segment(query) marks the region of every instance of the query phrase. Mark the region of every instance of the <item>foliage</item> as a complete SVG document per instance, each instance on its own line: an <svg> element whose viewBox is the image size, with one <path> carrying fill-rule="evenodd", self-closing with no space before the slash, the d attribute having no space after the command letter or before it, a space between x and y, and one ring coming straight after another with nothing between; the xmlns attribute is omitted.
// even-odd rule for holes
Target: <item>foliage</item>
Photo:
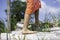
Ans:
<svg viewBox="0 0 60 40"><path fill-rule="evenodd" d="M26 6L25 2L18 1L14 1L13 3L12 1L11 10L11 28L12 26L11 30L15 30L16 27L15 26L18 21L22 21L20 20L24 18L24 15L23 16L21 12L23 12L24 14L25 9L25 4Z"/></svg>
<svg viewBox="0 0 60 40"><path fill-rule="evenodd" d="M15 30L16 26L16 23L20 21L22 20L20 19L24 19L24 15L26 6L26 2L23 2L19 0L11 2L10 6L11 14L11 30ZM7 12L7 10L4 11Z"/></svg>
<svg viewBox="0 0 60 40"><path fill-rule="evenodd" d="M50 32L49 28L53 27L53 24L48 22L44 22L46 23L40 23L40 26L38 27L34 24L29 24L32 26L28 29L35 31L39 31L46 32L46 31Z"/></svg>
<svg viewBox="0 0 60 40"><path fill-rule="evenodd" d="M58 22L58 27L60 27L60 19Z"/></svg>
<svg viewBox="0 0 60 40"><path fill-rule="evenodd" d="M0 33L5 32L5 25L3 20L0 20Z"/></svg>
<svg viewBox="0 0 60 40"><path fill-rule="evenodd" d="M58 27L60 27L60 23L59 22Z"/></svg>

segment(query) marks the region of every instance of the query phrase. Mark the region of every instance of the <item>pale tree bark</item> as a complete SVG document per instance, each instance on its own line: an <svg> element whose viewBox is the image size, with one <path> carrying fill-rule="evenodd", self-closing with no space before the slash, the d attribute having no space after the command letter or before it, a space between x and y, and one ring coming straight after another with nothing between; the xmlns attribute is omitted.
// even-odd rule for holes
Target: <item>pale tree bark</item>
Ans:
<svg viewBox="0 0 60 40"><path fill-rule="evenodd" d="M11 25L10 20L10 4L11 0L7 0L7 24L8 28L7 35L7 40L11 40L9 39L11 38L8 39L8 33L12 32L11 31L11 27L10 23ZM10 33L9 36L10 37Z"/></svg>
<svg viewBox="0 0 60 40"><path fill-rule="evenodd" d="M7 0L7 15L8 23L7 24L8 28L8 32L12 31L11 30L10 19L10 1L12 0Z"/></svg>

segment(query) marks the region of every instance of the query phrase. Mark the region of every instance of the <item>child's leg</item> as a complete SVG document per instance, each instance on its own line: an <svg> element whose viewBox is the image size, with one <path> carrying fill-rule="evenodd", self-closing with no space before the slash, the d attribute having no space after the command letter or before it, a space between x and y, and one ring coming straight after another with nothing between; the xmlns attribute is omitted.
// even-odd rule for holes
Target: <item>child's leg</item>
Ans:
<svg viewBox="0 0 60 40"><path fill-rule="evenodd" d="M26 30L28 29L29 21L31 15L27 14L25 14L24 18L24 22L23 29Z"/></svg>
<svg viewBox="0 0 60 40"><path fill-rule="evenodd" d="M22 31L23 34L28 34L35 33L37 31L32 31L28 30L29 20L31 15L29 14L25 14L24 21L24 23Z"/></svg>
<svg viewBox="0 0 60 40"><path fill-rule="evenodd" d="M35 25L38 26L39 26L39 10L35 11Z"/></svg>

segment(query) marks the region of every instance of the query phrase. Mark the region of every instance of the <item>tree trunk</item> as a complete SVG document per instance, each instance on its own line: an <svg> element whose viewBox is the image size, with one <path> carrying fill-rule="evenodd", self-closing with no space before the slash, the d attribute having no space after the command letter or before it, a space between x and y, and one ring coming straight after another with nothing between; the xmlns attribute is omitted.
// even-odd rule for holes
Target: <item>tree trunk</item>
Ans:
<svg viewBox="0 0 60 40"><path fill-rule="evenodd" d="M0 40L1 40L1 32L0 34Z"/></svg>
<svg viewBox="0 0 60 40"><path fill-rule="evenodd" d="M11 29L10 25L11 27L10 22L10 1L12 0L7 0L7 15L8 23L7 24L8 28L8 32L12 31L11 30Z"/></svg>

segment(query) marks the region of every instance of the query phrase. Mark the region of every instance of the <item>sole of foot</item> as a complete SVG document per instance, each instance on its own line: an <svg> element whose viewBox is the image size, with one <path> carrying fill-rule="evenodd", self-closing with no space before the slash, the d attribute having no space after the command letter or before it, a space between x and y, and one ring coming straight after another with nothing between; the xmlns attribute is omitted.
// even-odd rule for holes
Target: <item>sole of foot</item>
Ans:
<svg viewBox="0 0 60 40"><path fill-rule="evenodd" d="M23 29L22 34L33 34L37 33L37 31L25 30L27 31L24 30Z"/></svg>

